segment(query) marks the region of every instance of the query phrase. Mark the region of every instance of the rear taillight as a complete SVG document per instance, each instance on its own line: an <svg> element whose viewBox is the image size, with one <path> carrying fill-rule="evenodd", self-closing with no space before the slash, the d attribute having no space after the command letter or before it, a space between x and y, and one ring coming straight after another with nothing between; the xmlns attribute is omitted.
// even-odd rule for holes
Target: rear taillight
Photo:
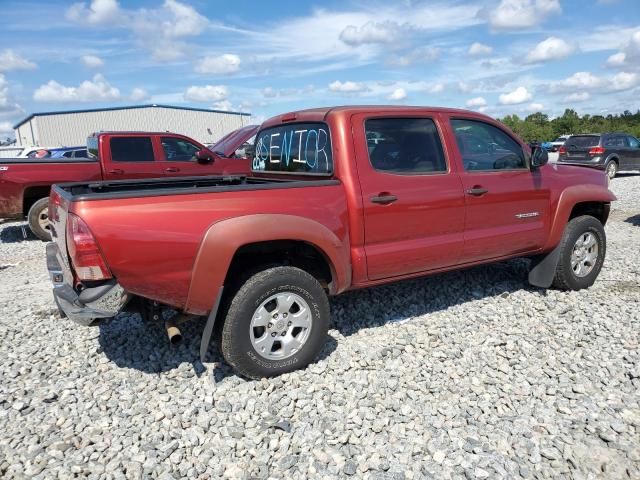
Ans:
<svg viewBox="0 0 640 480"><path fill-rule="evenodd" d="M567 153L566 148L564 146L560 146L558 150L559 154L562 154L563 155Z"/></svg>
<svg viewBox="0 0 640 480"><path fill-rule="evenodd" d="M67 246L70 257L78 279L83 281L94 280L105 280L113 277L107 266L95 238L84 221L76 215L69 213L67 220Z"/></svg>
<svg viewBox="0 0 640 480"><path fill-rule="evenodd" d="M605 149L604 148L600 146L598 146L591 148L589 151L589 155L595 156L596 155L601 155L605 153Z"/></svg>

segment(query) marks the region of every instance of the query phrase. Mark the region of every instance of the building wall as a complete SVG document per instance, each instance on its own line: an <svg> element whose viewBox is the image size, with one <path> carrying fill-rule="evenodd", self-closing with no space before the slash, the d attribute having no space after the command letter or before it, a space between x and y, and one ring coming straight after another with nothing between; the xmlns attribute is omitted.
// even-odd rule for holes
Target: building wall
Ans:
<svg viewBox="0 0 640 480"><path fill-rule="evenodd" d="M36 116L16 129L16 136L24 143L31 144L31 134L29 123L33 124L35 139L38 146L50 147L82 145L86 143L87 136L96 131L121 130L150 131L167 131L183 134L195 139L202 143L212 143L227 133L248 124L250 116L220 112L209 112L159 107L139 108Z"/></svg>

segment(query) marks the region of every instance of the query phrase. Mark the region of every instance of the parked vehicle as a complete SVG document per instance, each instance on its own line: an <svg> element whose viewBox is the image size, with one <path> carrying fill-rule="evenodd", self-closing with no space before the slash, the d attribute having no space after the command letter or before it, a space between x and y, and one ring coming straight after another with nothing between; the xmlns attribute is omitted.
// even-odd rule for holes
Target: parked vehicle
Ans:
<svg viewBox="0 0 640 480"><path fill-rule="evenodd" d="M619 132L612 133L577 135L570 136L564 146L560 148L558 162L567 164L582 165L604 169L609 179L613 179L619 171L640 170L640 141L631 135Z"/></svg>
<svg viewBox="0 0 640 480"><path fill-rule="evenodd" d="M563 135L550 142L544 142L541 147L549 151L554 152L558 151L560 147L562 147L565 143L567 139L571 135Z"/></svg>
<svg viewBox="0 0 640 480"><path fill-rule="evenodd" d="M226 158L248 158L252 154L255 134L256 134L260 125L249 125L229 133L213 144L207 147L217 154Z"/></svg>
<svg viewBox="0 0 640 480"><path fill-rule="evenodd" d="M63 147L54 149L50 149L51 158L88 158L87 147L85 146L79 146L75 147Z"/></svg>
<svg viewBox="0 0 640 480"><path fill-rule="evenodd" d="M32 231L40 239L49 241L48 198L51 185L55 183L74 181L94 181L134 178L145 178L210 175L247 174L250 170L249 159L227 158L212 152L194 140L185 136L171 133L127 132L99 132L88 137L86 149L60 150L61 156L54 156L55 149L48 150L47 158L0 159L0 218L27 218ZM238 149L246 138L240 136L235 139ZM81 158L82 153L87 158Z"/></svg>
<svg viewBox="0 0 640 480"><path fill-rule="evenodd" d="M325 342L330 318L327 296L359 288L516 257L534 258L528 280L535 286L574 290L592 286L604 262L606 245L604 228L614 196L608 189L606 177L600 171L569 166L547 165L547 153L539 148L533 152L501 123L476 112L441 108L353 106L307 110L280 115L265 122L258 133L251 176L65 184L54 186L49 200L54 242L47 245L47 261L60 311L78 323L87 326L127 308L141 310L144 318L161 318L157 305L166 305L181 312L166 324L170 339L175 339L180 321L207 315L199 354L204 359L214 327L225 359L241 374L252 378L267 377L302 368L314 360Z"/></svg>

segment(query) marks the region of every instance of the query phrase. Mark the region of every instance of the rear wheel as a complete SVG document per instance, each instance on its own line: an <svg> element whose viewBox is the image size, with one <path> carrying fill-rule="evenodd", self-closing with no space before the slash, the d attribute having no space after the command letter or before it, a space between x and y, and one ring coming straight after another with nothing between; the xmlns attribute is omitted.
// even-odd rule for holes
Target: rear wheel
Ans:
<svg viewBox="0 0 640 480"><path fill-rule="evenodd" d="M560 255L553 283L554 287L566 290L578 290L590 287L595 281L602 267L606 251L606 238L603 226L596 218L585 215L573 219L568 223L561 241Z"/></svg>
<svg viewBox="0 0 640 480"><path fill-rule="evenodd" d="M322 287L315 278L303 270L292 267L273 267L255 274L242 285L230 303L224 323L220 340L222 353L225 359L238 373L251 378L271 377L305 367L315 359L326 342L329 322L329 306L327 297Z"/></svg>
<svg viewBox="0 0 640 480"><path fill-rule="evenodd" d="M35 202L31 207L28 213L28 223L31 230L38 238L44 241L51 241L50 225L48 215L48 198L46 197Z"/></svg>
<svg viewBox="0 0 640 480"><path fill-rule="evenodd" d="M618 165L616 161L614 160L609 160L606 165L606 174L609 179L613 179L616 175L618 171Z"/></svg>

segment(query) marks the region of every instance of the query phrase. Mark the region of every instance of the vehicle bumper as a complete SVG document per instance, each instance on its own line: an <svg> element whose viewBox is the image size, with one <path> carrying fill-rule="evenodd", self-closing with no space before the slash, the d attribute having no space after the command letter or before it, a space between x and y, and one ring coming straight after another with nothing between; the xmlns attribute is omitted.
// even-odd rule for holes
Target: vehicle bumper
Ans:
<svg viewBox="0 0 640 480"><path fill-rule="evenodd" d="M569 165L589 167L597 169L604 170L605 166L600 159L596 160L587 160L583 161L558 158L557 163L565 165Z"/></svg>
<svg viewBox="0 0 640 480"><path fill-rule="evenodd" d="M130 297L115 280L111 280L97 287L87 288L78 293L74 289L69 283L65 282L64 278L69 276L64 274L63 268L58 258L59 250L56 243L48 243L46 247L47 266L53 286L54 299L61 312L76 323L85 326L93 324L96 320L113 317L121 311L128 301Z"/></svg>

